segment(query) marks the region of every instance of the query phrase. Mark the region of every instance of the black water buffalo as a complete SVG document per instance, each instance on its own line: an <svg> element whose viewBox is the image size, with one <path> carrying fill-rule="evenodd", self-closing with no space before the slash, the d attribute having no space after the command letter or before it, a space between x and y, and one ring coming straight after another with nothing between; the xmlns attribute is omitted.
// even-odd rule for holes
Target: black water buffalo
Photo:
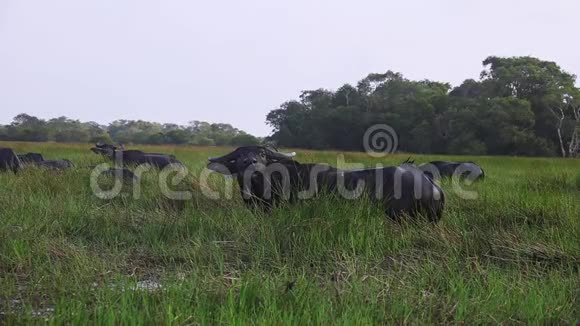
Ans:
<svg viewBox="0 0 580 326"><path fill-rule="evenodd" d="M485 172L480 166L472 162L460 162L438 161L433 161L422 165L418 167L431 178L450 178L454 176L472 181L481 180L485 177Z"/></svg>
<svg viewBox="0 0 580 326"><path fill-rule="evenodd" d="M110 144L102 144L98 143L90 150L97 154L101 154L105 156L110 156L111 152L120 151L127 153L135 153L155 155L166 155L174 159L176 159L175 155L169 154L150 152L145 152L138 150L124 150L123 146L118 147Z"/></svg>
<svg viewBox="0 0 580 326"><path fill-rule="evenodd" d="M137 154L147 155L166 156L174 160L176 160L176 156L172 154L168 154L152 152L145 152L138 150L123 150L122 153L132 155L139 155Z"/></svg>
<svg viewBox="0 0 580 326"><path fill-rule="evenodd" d="M129 165L134 165L149 164L158 168L162 169L170 165L176 165L183 166L183 164L173 156L164 154L152 153L145 153L137 151L123 151L116 153L120 153L119 158L120 156L123 163Z"/></svg>
<svg viewBox="0 0 580 326"><path fill-rule="evenodd" d="M226 175L236 176L244 201L249 205L269 209L282 200L307 199L323 191L341 194L346 198L357 198L365 192L370 198L382 202L387 215L397 220L406 215L413 217L423 213L431 222L437 222L441 217L444 205L444 192L419 169L410 165L394 166L376 169L340 170L325 164L303 164L292 159L292 155L279 153L260 146L239 147L234 151L223 156L209 159L208 168Z"/></svg>
<svg viewBox="0 0 580 326"><path fill-rule="evenodd" d="M149 164L161 169L173 164L181 166L184 165L173 155L158 153L150 153L137 150L119 150L113 145L98 145L90 149L95 153L99 154L121 163L123 165L134 165Z"/></svg>
<svg viewBox="0 0 580 326"><path fill-rule="evenodd" d="M58 169L69 169L74 167L74 165L70 160L66 159L61 159L59 160L46 160L39 162L35 162L34 164L39 167L43 168Z"/></svg>
<svg viewBox="0 0 580 326"><path fill-rule="evenodd" d="M20 160L23 164L32 163L36 163L44 161L44 160L43 156L39 153L28 153L26 154L18 155L18 156Z"/></svg>
<svg viewBox="0 0 580 326"><path fill-rule="evenodd" d="M15 173L19 171L18 170L22 168L22 163L18 157L11 148L0 148L0 171L5 171L10 170Z"/></svg>

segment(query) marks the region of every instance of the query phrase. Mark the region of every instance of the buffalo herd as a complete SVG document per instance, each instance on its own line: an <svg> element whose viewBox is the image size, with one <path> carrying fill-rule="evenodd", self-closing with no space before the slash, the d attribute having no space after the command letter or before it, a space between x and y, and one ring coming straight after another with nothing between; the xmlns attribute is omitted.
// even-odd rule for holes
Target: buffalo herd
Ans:
<svg viewBox="0 0 580 326"><path fill-rule="evenodd" d="M281 202L293 203L300 199L312 198L324 192L339 195L345 198L361 198L361 194L382 206L386 215L395 220L399 220L406 216L412 218L421 216L433 223L441 219L445 204L445 193L436 181L441 178L459 177L474 181L483 179L485 174L482 168L473 162L434 161L417 166L413 162L408 160L397 166L351 170L339 169L326 164L301 163L294 159L295 153L281 153L276 149L264 146L244 146L222 156L210 158L206 168L233 177L238 183L243 201L252 208L256 207L268 211ZM104 171L104 174L127 181L139 179L129 168L145 164L161 169L171 166L183 167L182 163L170 154L145 152L138 150L126 150L121 146L99 143L90 149L94 153L121 164L121 168L114 168ZM39 153L16 154L11 148L0 148L0 171L10 171L17 173L27 165L53 169L69 169L75 166L67 159L47 160Z"/></svg>
<svg viewBox="0 0 580 326"><path fill-rule="evenodd" d="M210 158L208 168L227 175L234 175L238 181L244 202L252 206L259 206L269 209L282 199L293 201L299 199L298 192L308 192L315 194L325 191L336 193L342 191L343 195L357 190L368 193L369 197L382 203L388 216L398 219L405 214L411 216L423 213L429 220L435 222L440 220L444 205L444 195L442 189L420 170L412 165L406 165L356 170L340 170L325 164L303 164L293 159L293 154L282 154L263 147L254 146L239 148L230 153L220 157Z"/></svg>

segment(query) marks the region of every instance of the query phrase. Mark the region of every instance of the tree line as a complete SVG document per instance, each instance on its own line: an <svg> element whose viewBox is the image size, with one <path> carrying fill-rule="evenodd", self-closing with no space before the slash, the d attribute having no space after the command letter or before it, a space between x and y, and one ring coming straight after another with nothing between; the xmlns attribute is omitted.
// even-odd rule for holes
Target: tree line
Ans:
<svg viewBox="0 0 580 326"><path fill-rule="evenodd" d="M425 80L418 81L410 80L398 72L373 73L358 82L356 86L345 84L335 91L320 89L303 91L298 99L285 102L267 115L267 123L274 129L270 139L281 146L318 149L363 150L363 136L368 128L377 124L387 124L397 131L400 151L415 153L466 154L479 155L576 156L580 153L580 90L575 86L576 76L565 71L555 63L532 57L513 57L505 58L490 56L483 61L483 70L478 79L468 79L456 88L445 82Z"/></svg>
<svg viewBox="0 0 580 326"><path fill-rule="evenodd" d="M118 120L106 125L101 125L95 122L83 122L63 117L45 120L26 114L19 114L14 118L12 124L0 126L0 140L11 141L29 141L42 142L46 141L65 142L83 142L92 143L101 142L127 144L167 144L184 145L184 144L205 146L218 145L236 146L257 144L261 142L260 139L235 128L228 124L216 123L212 124L200 121L191 121L186 126L175 124L163 124L138 120Z"/></svg>
<svg viewBox="0 0 580 326"><path fill-rule="evenodd" d="M345 84L334 91L321 89L303 91L298 99L285 102L268 114L266 120L274 132L265 140L281 146L312 149L363 150L364 133L375 124L388 124L398 133L398 151L414 153L465 154L477 155L578 156L580 152L580 89L575 85L576 76L565 71L555 63L531 57L513 57L505 58L490 56L483 61L483 70L478 79L469 79L454 88L449 83L427 80L411 81L398 72L371 73L355 85ZM104 142L147 144L227 145L231 146L254 145L265 141L226 124L191 121L187 125L165 124L136 120L118 120L106 125L61 117L45 120L26 114L19 114L9 125L0 125L0 140L17 141Z"/></svg>

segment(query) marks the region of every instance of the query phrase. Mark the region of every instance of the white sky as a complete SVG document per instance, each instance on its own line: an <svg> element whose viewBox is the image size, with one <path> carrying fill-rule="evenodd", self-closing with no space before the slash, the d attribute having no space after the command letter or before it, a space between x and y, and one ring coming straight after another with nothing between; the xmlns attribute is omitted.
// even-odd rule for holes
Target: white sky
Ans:
<svg viewBox="0 0 580 326"><path fill-rule="evenodd" d="M580 1L499 0L477 1L451 0L396 1L376 0L351 1L263 0L226 1L158 0L0 0L0 123L9 123L15 115L25 112L45 119L60 116L103 123L118 119L140 119L184 124L191 120L229 123L238 128L260 136L269 135L270 129L265 123L266 114L284 101L297 98L301 90L323 87L335 89L347 82L354 84L371 72L398 71L412 79L430 79L458 84L466 78L478 78L482 60L490 55L509 56L531 55L556 62L571 73L580 74Z"/></svg>

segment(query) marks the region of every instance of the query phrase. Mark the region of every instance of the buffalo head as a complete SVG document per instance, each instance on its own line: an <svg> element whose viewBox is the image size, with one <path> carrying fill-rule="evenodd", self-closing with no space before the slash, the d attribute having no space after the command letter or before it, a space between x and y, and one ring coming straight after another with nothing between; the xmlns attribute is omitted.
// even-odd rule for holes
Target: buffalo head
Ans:
<svg viewBox="0 0 580 326"><path fill-rule="evenodd" d="M291 160L295 153L286 154L277 152L262 146L247 146L243 147L240 147L230 153L220 157L209 158L208 168L226 175L231 175L242 174L249 168L259 171L270 164L286 160Z"/></svg>
<svg viewBox="0 0 580 326"><path fill-rule="evenodd" d="M95 146L90 149L93 153L102 155L108 157L113 157L118 148L115 145L98 143Z"/></svg>

